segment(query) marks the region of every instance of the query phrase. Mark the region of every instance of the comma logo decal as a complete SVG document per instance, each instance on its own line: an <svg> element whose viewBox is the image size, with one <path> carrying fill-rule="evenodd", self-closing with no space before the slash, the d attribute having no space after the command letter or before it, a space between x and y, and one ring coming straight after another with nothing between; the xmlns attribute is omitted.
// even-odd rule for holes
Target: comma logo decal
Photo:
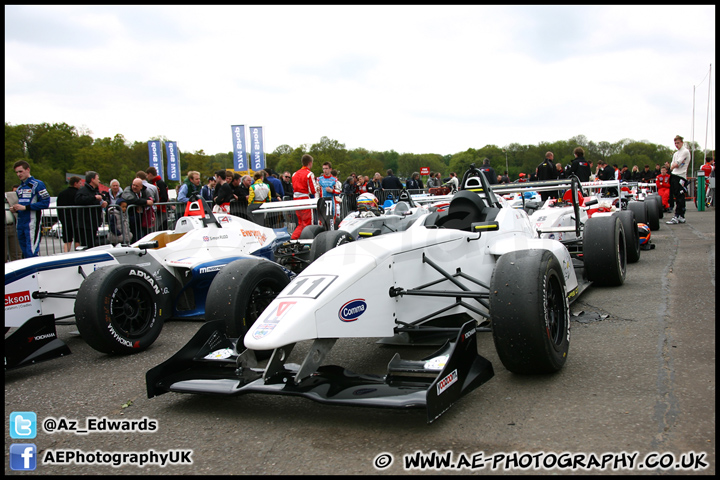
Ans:
<svg viewBox="0 0 720 480"><path fill-rule="evenodd" d="M346 322L351 322L357 320L367 309L367 305L364 299L355 299L346 303L340 308L339 313L339 317L341 321Z"/></svg>

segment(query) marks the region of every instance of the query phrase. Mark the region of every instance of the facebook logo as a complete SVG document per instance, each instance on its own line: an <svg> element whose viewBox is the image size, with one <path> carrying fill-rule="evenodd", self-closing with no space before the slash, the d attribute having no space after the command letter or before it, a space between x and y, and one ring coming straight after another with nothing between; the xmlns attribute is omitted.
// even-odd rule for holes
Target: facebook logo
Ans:
<svg viewBox="0 0 720 480"><path fill-rule="evenodd" d="M37 447L33 444L12 444L10 447L10 469L15 470L26 471L35 470L37 465L36 457Z"/></svg>
<svg viewBox="0 0 720 480"><path fill-rule="evenodd" d="M36 429L37 423L36 413L32 412L12 412L10 415L10 437L16 439L35 439L37 431Z"/></svg>

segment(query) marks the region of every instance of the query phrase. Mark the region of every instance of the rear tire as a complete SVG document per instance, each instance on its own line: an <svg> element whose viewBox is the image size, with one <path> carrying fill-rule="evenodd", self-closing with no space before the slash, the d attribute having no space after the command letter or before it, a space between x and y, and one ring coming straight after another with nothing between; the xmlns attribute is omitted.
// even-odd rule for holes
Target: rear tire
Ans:
<svg viewBox="0 0 720 480"><path fill-rule="evenodd" d="M310 252L310 261L311 263L328 251L342 244L352 242L353 238L349 232L342 230L335 230L322 232L313 240Z"/></svg>
<svg viewBox="0 0 720 480"><path fill-rule="evenodd" d="M628 203L627 209L633 212L635 216L636 223L647 223L647 207L644 202L640 201L632 201Z"/></svg>
<svg viewBox="0 0 720 480"><path fill-rule="evenodd" d="M655 231L659 230L660 226L658 209L657 204L654 200L649 200L646 198L645 202L647 210L647 223L651 230L651 231Z"/></svg>
<svg viewBox="0 0 720 480"><path fill-rule="evenodd" d="M314 239L317 235L325 230L324 226L318 225L307 225L302 231L300 235L299 239Z"/></svg>
<svg viewBox="0 0 720 480"><path fill-rule="evenodd" d="M88 276L79 288L74 307L74 312L78 331L86 342L97 351L110 354L128 354L137 353L149 347L157 338L162 330L164 319L171 314L167 304L169 295L162 295L163 289L149 272L142 268L131 265L113 265L98 269Z"/></svg>
<svg viewBox="0 0 720 480"><path fill-rule="evenodd" d="M205 321L221 320L225 322L227 335L231 338L238 338L238 352L242 352L244 344L244 336L265 309L288 284L289 279L283 268L272 262L258 258L236 260L228 264L216 275L211 284L207 295ZM270 352L266 352L265 356L269 356Z"/></svg>
<svg viewBox="0 0 720 480"><path fill-rule="evenodd" d="M633 211L618 211L617 214L621 221L625 234L627 258L627 263L636 263L640 258L641 253L637 223Z"/></svg>
<svg viewBox="0 0 720 480"><path fill-rule="evenodd" d="M565 290L565 282L561 267L555 255L546 250L525 250L506 253L500 257L493 272L490 285L490 309L493 339L498 354L504 366L513 373L524 374L552 373L561 369L567 360L570 338L570 327L569 308Z"/></svg>
<svg viewBox="0 0 720 480"><path fill-rule="evenodd" d="M655 201L657 205L658 212L658 216L661 220L663 217L664 207L662 201L662 199L660 195L656 193L654 193L647 196L646 199L651 199Z"/></svg>
<svg viewBox="0 0 720 480"><path fill-rule="evenodd" d="M588 219L584 228L583 249L583 254L585 273L589 280L599 285L612 286L620 286L625 282L627 262L625 233L620 218L614 216L595 217Z"/></svg>

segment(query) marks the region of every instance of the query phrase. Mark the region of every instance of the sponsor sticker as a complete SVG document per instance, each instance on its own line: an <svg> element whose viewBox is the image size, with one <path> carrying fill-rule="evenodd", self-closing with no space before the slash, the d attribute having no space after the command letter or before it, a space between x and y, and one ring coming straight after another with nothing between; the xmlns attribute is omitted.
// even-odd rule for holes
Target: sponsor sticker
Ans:
<svg viewBox="0 0 720 480"><path fill-rule="evenodd" d="M5 294L5 307L13 306L32 302L31 301L30 292L28 291L21 291L23 292L18 292L7 294Z"/></svg>
<svg viewBox="0 0 720 480"><path fill-rule="evenodd" d="M448 355L443 355L436 357L429 360L424 364L424 369L429 370L442 370L445 366L449 357Z"/></svg>
<svg viewBox="0 0 720 480"><path fill-rule="evenodd" d="M354 299L344 304L340 309L338 314L341 321L346 322L352 322L357 320L368 308L366 303L364 299Z"/></svg>
<svg viewBox="0 0 720 480"><path fill-rule="evenodd" d="M453 370L451 373L442 379L437 383L437 391L438 395L442 394L443 392L458 380L458 375L457 370Z"/></svg>
<svg viewBox="0 0 720 480"><path fill-rule="evenodd" d="M217 350L210 353L203 358L205 359L225 359L231 357L233 354L233 350L229 348L222 348L224 349Z"/></svg>
<svg viewBox="0 0 720 480"><path fill-rule="evenodd" d="M266 336L272 332L275 327L297 302L293 301L280 301L275 309L273 309L258 323L253 333L253 338L258 339L258 340Z"/></svg>

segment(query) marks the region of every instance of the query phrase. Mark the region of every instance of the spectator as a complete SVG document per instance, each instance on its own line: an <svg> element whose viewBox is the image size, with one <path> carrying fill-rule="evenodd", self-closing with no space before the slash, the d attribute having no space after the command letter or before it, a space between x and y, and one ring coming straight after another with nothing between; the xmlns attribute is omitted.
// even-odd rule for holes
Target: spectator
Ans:
<svg viewBox="0 0 720 480"><path fill-rule="evenodd" d="M545 158L542 163L537 166L537 176L539 181L557 180L557 169L553 163L554 155L551 151L545 153ZM549 198L557 198L558 192L557 190L553 191L541 191L540 194L543 202Z"/></svg>
<svg viewBox="0 0 720 480"><path fill-rule="evenodd" d="M615 171L613 167L609 165L603 160L598 160L598 173L597 180L604 181L609 181L616 180L615 175ZM617 188L608 188L602 190L608 193L608 195L613 196L618 196Z"/></svg>
<svg viewBox="0 0 720 480"><path fill-rule="evenodd" d="M627 165L623 165L623 166L620 172L619 179L622 182L627 182L631 181L631 174L629 170Z"/></svg>
<svg viewBox="0 0 720 480"><path fill-rule="evenodd" d="M17 225L17 214L12 211L10 207L10 202L8 199L8 192L5 193L5 205L6 209L5 214L6 218L5 233L6 237L5 246L5 251L6 255L5 260L6 263L10 261L18 260L22 258L22 252L18 240L16 223ZM19 185L14 185L12 190L14 193ZM14 196L15 200L18 197Z"/></svg>
<svg viewBox="0 0 720 480"><path fill-rule="evenodd" d="M630 176L632 182L639 182L641 179L641 174L637 165L633 165Z"/></svg>
<svg viewBox="0 0 720 480"><path fill-rule="evenodd" d="M160 201L160 197L158 188L154 185L149 182L147 173L143 171L138 171L136 174L136 178L140 178L144 186L148 191L149 193L148 195L152 198L154 203L153 208L155 211L155 205Z"/></svg>
<svg viewBox="0 0 720 480"><path fill-rule="evenodd" d="M86 206L80 211L78 228L80 236L79 242L87 248L91 248L97 245L97 236L98 230L103 222L103 211L107 206L107 201L104 200L99 190L100 181L98 172L88 171L85 177L85 184L79 188L75 198L76 205L81 206ZM96 208L99 204L100 208Z"/></svg>
<svg viewBox="0 0 720 480"><path fill-rule="evenodd" d="M122 193L122 189L118 180L113 178L110 183L110 187L108 196L108 200L109 205L116 204Z"/></svg>
<svg viewBox="0 0 720 480"><path fill-rule="evenodd" d="M248 200L250 192L250 188L253 182L253 178L248 175L243 175L240 180L239 186L234 190L234 194L236 197L240 208L240 212L239 216L248 219L252 220L248 215Z"/></svg>
<svg viewBox="0 0 720 480"><path fill-rule="evenodd" d="M572 162L569 169L569 175L576 175L581 182L588 182L590 179L591 171L591 167L589 163L585 160L584 155L584 149L578 146L574 150L575 159Z"/></svg>
<svg viewBox="0 0 720 480"><path fill-rule="evenodd" d="M386 177L382 178L381 182L381 186L383 190L388 191L397 190L398 192L403 189L402 183L399 178L394 175L392 169L388 169L386 173L388 173Z"/></svg>
<svg viewBox="0 0 720 480"><path fill-rule="evenodd" d="M211 205L216 194L217 181L215 176L210 176L212 177L208 177L207 184L201 188L201 193L202 198L206 200Z"/></svg>
<svg viewBox="0 0 720 480"><path fill-rule="evenodd" d="M284 191L282 183L275 173L272 169L267 168L264 170L266 179L272 187L273 193L271 201L282 201L284 195Z"/></svg>
<svg viewBox="0 0 720 480"><path fill-rule="evenodd" d="M152 166L146 169L147 179L148 182L156 187L159 197L159 202L166 205L156 205L157 217L157 228L161 230L167 230L168 220L167 211L169 199L167 184L162 180L161 176L157 174L157 169Z"/></svg>
<svg viewBox="0 0 720 480"><path fill-rule="evenodd" d="M376 172L373 177L372 182L372 187L368 187L370 192L370 188L372 188L372 192L370 193L376 193L382 190L382 176L378 173L380 172Z"/></svg>
<svg viewBox="0 0 720 480"><path fill-rule="evenodd" d="M240 200L244 193L241 190L242 185L241 180L242 179L241 175L237 173L233 173L230 183L233 193L233 197L230 202L230 214L236 216L242 216L243 210L247 211L247 206L246 199L242 198L242 201Z"/></svg>
<svg viewBox="0 0 720 480"><path fill-rule="evenodd" d="M559 179L565 179L566 177L566 173L562 166L562 164L558 162L555 166L556 170L556 178Z"/></svg>
<svg viewBox="0 0 720 480"><path fill-rule="evenodd" d="M289 171L285 171L283 174L281 179L284 193L283 200L291 200L293 195L293 191L291 178L291 174Z"/></svg>
<svg viewBox="0 0 720 480"><path fill-rule="evenodd" d="M334 176L331 162L327 161L322 164L322 174L317 179L317 183L322 197L329 201L331 212L331 218L335 219L336 212L335 205L335 197L342 192L335 189L338 182L338 179Z"/></svg>
<svg viewBox="0 0 720 480"><path fill-rule="evenodd" d="M213 212L218 213L229 213L229 208L230 202L233 198L233 192L230 183L226 181L227 175L226 170L219 170L215 173L216 183L215 195L213 199Z"/></svg>
<svg viewBox="0 0 720 480"><path fill-rule="evenodd" d="M247 213L249 218L254 222L263 225L264 223L262 216L253 214L254 211L260 208L262 204L267 203L272 201L272 194L269 185L263 181L263 171L255 172L253 179L254 181L249 190Z"/></svg>
<svg viewBox="0 0 720 480"><path fill-rule="evenodd" d="M451 188L451 192L456 192L459 188L459 181L455 172L451 172L450 174L450 178L449 179L443 186L448 186Z"/></svg>
<svg viewBox="0 0 720 480"><path fill-rule="evenodd" d="M686 211L685 198L687 190L687 171L690 161L690 153L684 146L684 138L678 135L674 139L674 143L677 150L673 155L671 166L670 186L670 199L669 204L675 204L675 215L671 220L666 222L668 224L684 224L685 220L684 216Z"/></svg>
<svg viewBox="0 0 720 480"><path fill-rule="evenodd" d="M133 236L129 226L128 211L127 213L128 201L120 197L117 203L108 207L108 234L110 243L115 246L119 244L124 245L129 245L132 241Z"/></svg>
<svg viewBox="0 0 720 480"><path fill-rule="evenodd" d="M428 179L427 184L428 189L432 188L436 188L441 186L441 182L436 177L436 176L435 172L431 171Z"/></svg>
<svg viewBox="0 0 720 480"><path fill-rule="evenodd" d="M493 185L497 183L496 173L494 169L491 167L489 158L485 158L483 161L483 165L481 166L480 170L485 176L489 184Z"/></svg>
<svg viewBox="0 0 720 480"><path fill-rule="evenodd" d="M661 174L661 168L659 164L656 164L655 167L655 169L653 173L653 176L656 177Z"/></svg>
<svg viewBox="0 0 720 480"><path fill-rule="evenodd" d="M183 183L178 191L177 198L178 202L188 202L193 195L197 195L201 193L200 180L200 173L196 171L189 171L187 175L187 179ZM212 197L207 201L212 202Z"/></svg>
<svg viewBox="0 0 720 480"><path fill-rule="evenodd" d="M640 181L644 183L649 183L653 181L654 179L653 172L649 170L649 165L645 165L643 171L640 175L641 179Z"/></svg>
<svg viewBox="0 0 720 480"><path fill-rule="evenodd" d="M13 167L21 183L17 190L18 203L9 208L13 213L17 213L17 237L24 258L38 256L41 237L42 210L49 207L50 201L50 196L43 182L31 176L29 163L24 160L16 161Z"/></svg>
<svg viewBox="0 0 720 480"><path fill-rule="evenodd" d="M314 175L311 170L313 162L313 157L305 153L301 159L302 167L293 174L292 181L294 199L299 200L313 198L317 195L316 184ZM291 235L291 239L296 240L300 237L303 229L312 222L312 214L311 210L297 210L296 213L298 220L297 226Z"/></svg>
<svg viewBox="0 0 720 480"><path fill-rule="evenodd" d="M78 209L72 207L76 205L75 199L82 179L76 175L69 178L69 187L58 194L56 202L57 207L67 207L57 209L59 222L62 230L61 235L63 246L63 252L69 252L80 246L80 236L78 231L80 223L78 216L79 214ZM113 180L118 188L120 183L116 180ZM115 198L119 198L120 193Z"/></svg>
<svg viewBox="0 0 720 480"><path fill-rule="evenodd" d="M420 180L420 176L418 172L414 172L410 175L412 176L407 180L406 185L406 189L409 190L420 190L423 188Z"/></svg>
<svg viewBox="0 0 720 480"><path fill-rule="evenodd" d="M137 241L146 235L148 231L143 225L143 218L145 217L147 208L151 208L153 204L153 200L140 178L134 178L130 186L124 189L121 199L127 201L129 207L127 211L128 221L132 234L132 238Z"/></svg>

